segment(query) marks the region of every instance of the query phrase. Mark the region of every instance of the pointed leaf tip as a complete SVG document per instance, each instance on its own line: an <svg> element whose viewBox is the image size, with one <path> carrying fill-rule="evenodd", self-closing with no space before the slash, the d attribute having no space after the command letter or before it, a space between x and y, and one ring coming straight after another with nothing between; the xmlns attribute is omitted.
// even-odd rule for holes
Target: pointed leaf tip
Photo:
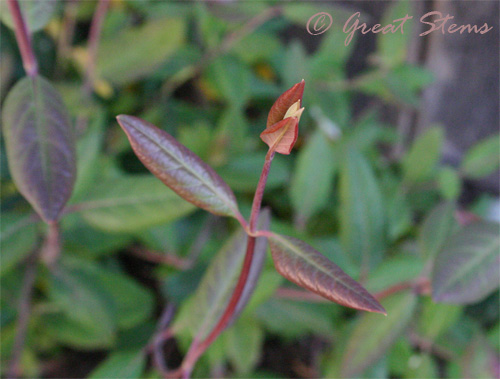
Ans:
<svg viewBox="0 0 500 379"><path fill-rule="evenodd" d="M346 274L337 266L306 243L293 237L274 234L268 238L274 263L277 270L281 275L296 284L339 304L356 309L388 315L386 311L379 302L358 283Z"/></svg>
<svg viewBox="0 0 500 379"><path fill-rule="evenodd" d="M117 121L125 132L135 153L140 160L152 173L181 197L199 207L217 215L238 217L239 212L235 197L231 189L215 171L195 154L177 141L171 135L148 122L134 116L118 115Z"/></svg>
<svg viewBox="0 0 500 379"><path fill-rule="evenodd" d="M304 78L302 81L294 85L289 89L282 94L275 102L271 108L270 113L269 111L266 129L284 119L286 113L289 108L295 103L300 100L300 104L302 107L302 100L305 84Z"/></svg>

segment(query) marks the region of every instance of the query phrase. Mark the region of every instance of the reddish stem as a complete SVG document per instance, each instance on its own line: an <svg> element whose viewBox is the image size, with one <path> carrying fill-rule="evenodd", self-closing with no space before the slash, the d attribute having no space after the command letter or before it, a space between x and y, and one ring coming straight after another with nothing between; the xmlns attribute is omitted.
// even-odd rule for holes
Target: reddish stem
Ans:
<svg viewBox="0 0 500 379"><path fill-rule="evenodd" d="M17 0L7 0L7 4L13 20L14 24L15 35L20 52L26 74L31 77L35 77L38 73L38 66L32 47L30 35L28 28L24 20Z"/></svg>
<svg viewBox="0 0 500 379"><path fill-rule="evenodd" d="M59 225L57 221L48 224L48 232L43 246L41 252L41 258L44 263L49 267L53 267L56 263L61 251L61 247L60 230Z"/></svg>
<svg viewBox="0 0 500 379"><path fill-rule="evenodd" d="M18 307L18 314L17 331L14 340L14 344L12 349L12 353L8 367L7 378L17 378L22 376L20 364L25 345L27 332L28 332L28 325L31 313L31 301L36 277L37 261L38 256L34 252L28 259L23 280Z"/></svg>
<svg viewBox="0 0 500 379"><path fill-rule="evenodd" d="M223 314L216 325L206 339L200 342L195 339L192 344L188 352L182 365L182 374L184 378L189 378L194 365L198 359L227 326L233 316L244 289L250 270L254 253L256 238L253 234L255 233L265 187L269 173L272 160L275 152L270 150L266 155L265 161L256 191L254 196L249 224L249 231L251 235L248 236L247 247L242 269L238 281L227 306Z"/></svg>

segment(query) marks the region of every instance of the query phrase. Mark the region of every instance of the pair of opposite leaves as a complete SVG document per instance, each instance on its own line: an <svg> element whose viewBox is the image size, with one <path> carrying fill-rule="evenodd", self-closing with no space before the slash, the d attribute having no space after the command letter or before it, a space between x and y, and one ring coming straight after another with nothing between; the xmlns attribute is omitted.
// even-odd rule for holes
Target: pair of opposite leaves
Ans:
<svg viewBox="0 0 500 379"><path fill-rule="evenodd" d="M217 215L230 216L242 220L234 194L230 188L216 172L196 155L164 131L149 123L133 116L119 115L117 120L127 135L133 149L137 156L150 171L181 197L199 207ZM384 309L373 296L368 293L363 287L317 251L302 241L294 238L273 233L267 233L276 270L287 279L332 301L352 308L386 314ZM261 133L261 138L269 147L270 153L290 154L298 135L298 123L303 110L301 106L305 82L302 80L283 93L276 101L269 112L266 129Z"/></svg>

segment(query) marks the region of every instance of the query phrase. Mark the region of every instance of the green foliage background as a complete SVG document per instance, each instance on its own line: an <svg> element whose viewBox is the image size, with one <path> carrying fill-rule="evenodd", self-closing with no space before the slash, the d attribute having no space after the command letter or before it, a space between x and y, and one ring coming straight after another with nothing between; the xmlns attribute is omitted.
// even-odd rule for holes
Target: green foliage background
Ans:
<svg viewBox="0 0 500 379"><path fill-rule="evenodd" d="M227 280L234 280L240 268L224 259L224 242L238 227L235 222L198 211L149 174L133 154L114 117L122 113L139 116L163 128L216 169L236 193L242 211L247 217L266 151L258 136L264 128L269 108L280 93L303 78L307 81L298 142L291 155L275 157L263 202L272 209L272 229L306 240L376 295L399 284L429 278L435 288L434 301L423 286L399 291L381 299L389 315L357 313L332 303L316 303L306 299L285 298L281 289L293 287L277 274L269 257L254 295L241 316L202 357L193 375L197 377L217 376L221 372L230 377L396 377L401 378L490 377L499 352L498 275L487 283L480 283L482 274L498 262L498 225L490 221L465 226L456 221L456 212L471 212L484 218L490 199L486 194L465 207L459 201L464 179L478 179L498 169L498 134L467 151L460 167L445 166L440 161L445 135L440 125L432 125L412 143L401 157L391 154L399 137L394 127L381 121L380 104L396 112L403 107L419 107L419 92L433 81L431 72L404 61L410 33L378 35L374 63L356 77L348 78L346 72L356 39L344 47L345 34L336 26L320 37L305 35L305 25L310 15L327 10L336 22L349 16L351 12L334 4L244 2L236 4L120 1L112 2L103 27L91 97L82 90L88 55L86 33L96 4L87 0L72 6L65 2L36 12L49 12L46 25L33 36L41 73L53 82L62 95L77 131L77 182L68 206L75 210L62 218L63 249L57 270L51 272L41 264L37 269L35 290L22 369L26 377L65 375L50 368L76 355L80 362L71 374L99 378L157 378L161 376L146 356L160 314L166 303L176 304L177 312L173 323L178 350L168 364L176 365L175 355L184 354L203 315L214 315L219 304L192 300L203 298L203 289L196 289L208 267L215 264L228 268ZM2 147L1 300L2 370L10 358L17 322L17 310L26 260L38 247L45 230L12 182ZM2 98L23 73L13 33L2 24ZM64 53L57 47L63 17L75 17L75 38ZM281 366L264 356L276 348L284 354L291 345L296 353ZM379 105L355 114L354 103L362 93ZM245 34L241 26L256 15L270 16L267 21ZM397 2L387 11L387 21L407 12L408 2ZM457 295L452 303L438 301L441 293ZM285 38L288 30L296 28L304 38ZM297 349L305 341L315 341L315 348ZM305 41L319 39L319 45L312 50ZM453 266L459 253L465 256L460 267ZM457 246L457 235L465 242ZM97 352L92 358L84 352Z"/></svg>

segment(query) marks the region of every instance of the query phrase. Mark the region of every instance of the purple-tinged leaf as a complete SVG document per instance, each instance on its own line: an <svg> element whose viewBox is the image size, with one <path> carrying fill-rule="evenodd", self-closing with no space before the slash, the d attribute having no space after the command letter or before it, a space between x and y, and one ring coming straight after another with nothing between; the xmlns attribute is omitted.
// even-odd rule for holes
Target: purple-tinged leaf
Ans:
<svg viewBox="0 0 500 379"><path fill-rule="evenodd" d="M387 310L387 317L383 317L373 314L363 314L356 323L350 335L342 362L341 369L341 377L359 377L362 372L373 364L384 355L384 354L404 331L412 318L417 301L417 298L411 291L397 293L384 299L384 306Z"/></svg>
<svg viewBox="0 0 500 379"><path fill-rule="evenodd" d="M487 296L500 285L500 231L498 222L479 221L468 225L449 237L436 258L432 278L432 296L435 301L465 304L478 302Z"/></svg>
<svg viewBox="0 0 500 379"><path fill-rule="evenodd" d="M196 336L201 340L207 337L225 311L235 287L240 274L246 250L248 235L240 228L230 239L217 254L206 271L195 293L181 309L173 326L175 334L188 328L192 337ZM248 279L236 308L235 313L230 322L233 322L249 300L259 278L266 255L267 241L265 237L259 237L256 242L253 259ZM259 230L267 229L269 223L269 211L264 210L259 216Z"/></svg>
<svg viewBox="0 0 500 379"><path fill-rule="evenodd" d="M232 216L236 217L239 212L234 194L229 187L216 172L196 155L177 141L169 134L150 123L133 116L119 115L117 120L127 135L133 149L137 156L148 169L165 184L177 193L181 197L197 206L217 215Z"/></svg>
<svg viewBox="0 0 500 379"><path fill-rule="evenodd" d="M362 286L346 274L337 266L306 243L293 237L278 235L273 233L269 238L272 255L277 271L283 276L296 284L339 304L356 309L386 314L385 310L374 297L367 292Z"/></svg>
<svg viewBox="0 0 500 379"><path fill-rule="evenodd" d="M30 203L43 220L47 222L56 221L70 196L75 182L76 172L74 132L61 97L55 88L44 78L37 76L33 78L26 77L19 81L10 92L5 101L3 113L3 126L9 167L13 178L19 190Z"/></svg>

